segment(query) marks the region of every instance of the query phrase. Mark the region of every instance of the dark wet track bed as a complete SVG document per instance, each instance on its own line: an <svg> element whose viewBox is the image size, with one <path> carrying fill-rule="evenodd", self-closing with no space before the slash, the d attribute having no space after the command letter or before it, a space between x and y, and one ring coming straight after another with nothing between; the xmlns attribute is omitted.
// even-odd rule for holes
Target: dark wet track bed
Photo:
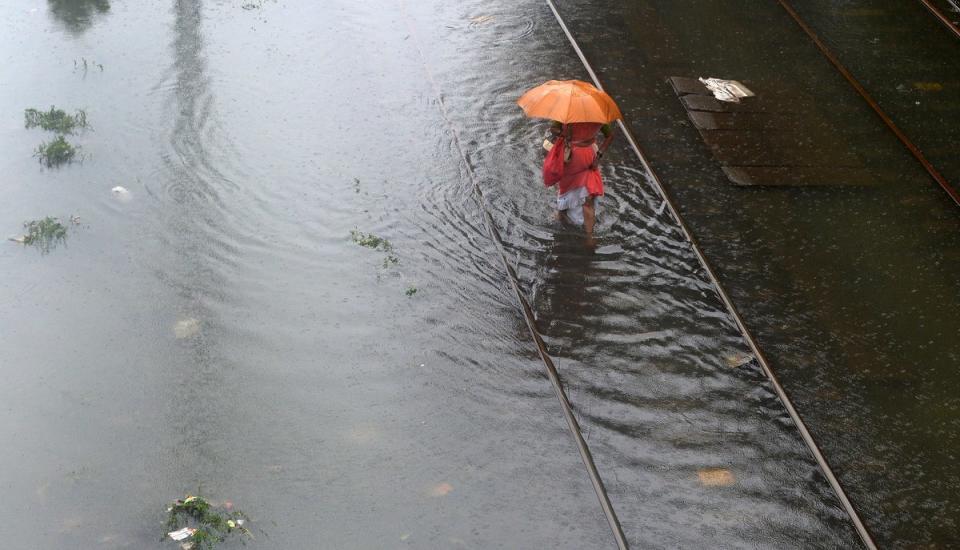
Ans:
<svg viewBox="0 0 960 550"><path fill-rule="evenodd" d="M23 220L47 214L82 216L65 245L44 256L11 243L1 248L0 427L0 485L5 493L0 536L12 548L158 548L165 503L198 488L214 499L230 499L252 516L259 548L465 547L606 548L613 542L479 212L490 211L531 303L632 547L829 548L857 546L856 535L757 365L731 366L748 349L675 222L622 140L607 157L598 249L588 253L578 233L555 224L539 176L541 125L523 118L513 101L526 87L551 77L586 78L543 3L269 2L244 10L238 2L172 2L147 7L115 3L67 15L25 2L3 6L2 156L5 179L0 218L12 234ZM47 171L30 156L41 134L22 129L22 109L52 105L87 108L94 130L76 138L90 156L82 163ZM350 230L374 233L391 241L398 263L350 241ZM487 199L480 205L452 140L452 123ZM104 64L104 71L76 72L72 61L82 56ZM129 188L132 200L123 203L109 192L116 184ZM438 90L451 115L441 117Z"/></svg>
<svg viewBox="0 0 960 550"><path fill-rule="evenodd" d="M954 464L959 443L955 370L960 356L960 288L957 284L960 211L776 3L703 2L695 12L671 2L646 1L632 4L600 3L585 7L561 1L564 16L597 66L611 94L618 97L631 126L780 379L881 547L955 547L958 543L957 497L960 487ZM787 90L813 98L819 107L808 116L829 121L875 178L874 186L738 188L730 184L689 122L666 78L676 75L742 79L759 93ZM936 153L956 145L950 109L955 101L957 43L918 3L862 2L851 3L795 2L795 7L896 121L951 180L956 157Z"/></svg>

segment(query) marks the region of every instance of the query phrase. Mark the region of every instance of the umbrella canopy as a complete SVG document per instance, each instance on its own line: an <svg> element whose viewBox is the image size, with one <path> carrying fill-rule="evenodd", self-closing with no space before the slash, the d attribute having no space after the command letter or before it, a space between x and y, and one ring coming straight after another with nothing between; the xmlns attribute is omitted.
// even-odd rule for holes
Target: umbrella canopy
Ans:
<svg viewBox="0 0 960 550"><path fill-rule="evenodd" d="M588 83L577 80L558 81L552 80L526 91L517 102L527 116L532 117L549 119L565 123L583 122L608 123L618 119L622 116L616 104L610 96Z"/></svg>

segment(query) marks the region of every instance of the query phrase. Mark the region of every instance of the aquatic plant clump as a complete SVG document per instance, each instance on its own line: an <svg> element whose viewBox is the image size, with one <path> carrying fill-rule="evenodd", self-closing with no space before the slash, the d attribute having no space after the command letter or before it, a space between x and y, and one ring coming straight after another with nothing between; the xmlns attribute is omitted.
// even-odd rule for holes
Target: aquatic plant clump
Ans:
<svg viewBox="0 0 960 550"><path fill-rule="evenodd" d="M35 151L34 155L44 164L48 167L53 167L72 162L76 157L79 147L71 144L65 139L63 135L60 135L50 142L44 142L39 145Z"/></svg>
<svg viewBox="0 0 960 550"><path fill-rule="evenodd" d="M52 217L46 217L42 219L29 221L24 223L25 234L13 240L24 244L37 247L42 252L48 252L57 245L65 241L67 233L67 228L58 218Z"/></svg>
<svg viewBox="0 0 960 550"><path fill-rule="evenodd" d="M240 6L245 10L249 10L260 9L264 7L265 0L256 0L252 1L248 1Z"/></svg>
<svg viewBox="0 0 960 550"><path fill-rule="evenodd" d="M389 253L393 251L393 247L389 241L373 234L360 232L356 230L351 230L351 238L353 242L361 246Z"/></svg>
<svg viewBox="0 0 960 550"><path fill-rule="evenodd" d="M392 245L388 240L370 233L365 233L355 230L351 230L351 237L352 241L361 246L384 252L387 254L382 263L382 267L386 269L398 263L399 259L393 252L394 250Z"/></svg>
<svg viewBox="0 0 960 550"><path fill-rule="evenodd" d="M63 134L72 134L75 130L88 128L87 116L85 110L78 110L72 115L67 113L63 110L51 106L50 111L41 111L31 108L24 111L25 121L25 127L29 129L38 126L47 131L54 131Z"/></svg>
<svg viewBox="0 0 960 550"><path fill-rule="evenodd" d="M188 495L184 499L175 501L168 509L167 528L173 530L165 535L176 541L188 540L181 546L193 550L209 550L215 548L216 544L223 542L234 532L252 537L252 533L243 525L248 521L246 517L241 511L231 510L232 506L228 503L221 507L215 507L203 497Z"/></svg>
<svg viewBox="0 0 960 550"><path fill-rule="evenodd" d="M24 223L24 227L28 230L24 238L24 244L33 244L40 241L48 241L65 238L67 231L66 226L61 223L58 218L52 217L46 217L41 220L35 220Z"/></svg>

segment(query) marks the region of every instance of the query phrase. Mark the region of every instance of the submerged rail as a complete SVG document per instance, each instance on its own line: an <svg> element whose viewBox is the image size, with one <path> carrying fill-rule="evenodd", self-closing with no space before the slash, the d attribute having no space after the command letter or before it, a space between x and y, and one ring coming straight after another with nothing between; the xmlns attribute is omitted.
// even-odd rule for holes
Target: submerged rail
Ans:
<svg viewBox="0 0 960 550"><path fill-rule="evenodd" d="M678 210L667 193L661 181L638 144L637 140L621 118L617 122L666 205L692 247L706 273L748 344L765 374L801 435L803 439L851 520L862 541L869 550L876 550L877 547L865 525L836 477L819 447L770 367L757 342L751 333L708 262L692 232L681 217ZM559 12L553 0L545 0L571 45L587 71L592 81L598 88L603 89L601 82Z"/></svg>
<svg viewBox="0 0 960 550"><path fill-rule="evenodd" d="M485 225L497 251L519 304L525 321L561 406L565 420L584 464L604 514L620 550L628 550L628 545L620 523L611 503L607 492L560 380L559 374L537 327L534 313L524 293L520 287L516 273L508 259L503 242L491 216L485 205L484 193L478 182L461 143L459 133L450 118L440 89L434 78L413 25L406 11L404 1L400 0L401 10L409 31L422 62L424 71L436 97L442 117L450 132L468 177L478 196L480 209Z"/></svg>
<svg viewBox="0 0 960 550"><path fill-rule="evenodd" d="M919 0L926 8L958 38L960 38L960 28L929 0Z"/></svg>
<svg viewBox="0 0 960 550"><path fill-rule="evenodd" d="M776 0L789 15L808 36L827 59L867 103L876 114L918 161L935 181L944 189L957 205L960 205L960 192L953 188L943 175L928 161L921 151L882 109L879 105L852 74L820 39L812 29L799 15L793 8L787 0Z"/></svg>

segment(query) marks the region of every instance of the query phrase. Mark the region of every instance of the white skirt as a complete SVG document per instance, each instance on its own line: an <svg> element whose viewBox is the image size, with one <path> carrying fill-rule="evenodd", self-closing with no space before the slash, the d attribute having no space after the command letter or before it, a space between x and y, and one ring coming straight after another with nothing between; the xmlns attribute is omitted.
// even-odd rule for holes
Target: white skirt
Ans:
<svg viewBox="0 0 960 550"><path fill-rule="evenodd" d="M569 221L576 225L581 225L584 223L583 210L582 206L589 197L589 193L586 187L577 187L557 197L556 202L556 206L557 210L564 213ZM594 202L595 209L599 204L599 197L595 197Z"/></svg>

